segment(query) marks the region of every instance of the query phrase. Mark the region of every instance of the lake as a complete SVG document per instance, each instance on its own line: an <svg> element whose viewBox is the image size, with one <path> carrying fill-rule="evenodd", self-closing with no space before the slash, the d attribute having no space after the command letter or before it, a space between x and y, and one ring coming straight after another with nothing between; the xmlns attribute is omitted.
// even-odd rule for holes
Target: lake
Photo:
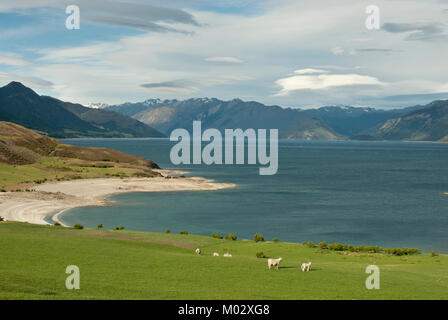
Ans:
<svg viewBox="0 0 448 320"><path fill-rule="evenodd" d="M219 182L232 182L239 186L234 189L209 191L120 194L109 198L117 202L107 207L91 207L77 208L67 211L61 218L64 223L71 225L79 223L87 227L94 227L101 223L107 228L122 226L130 230L165 232L166 228L174 232L186 230L194 234L210 235L214 233L236 233L240 239L251 239L255 233L262 233L267 241L277 237L281 241L298 242L307 241L361 245L377 245L385 247L416 247L427 251L432 250L448 253L448 196L442 196L441 192L448 192L448 144L419 142L298 141L286 140L279 141L279 172L272 176L259 176L258 165L172 165L169 158L170 149L174 143L166 139L62 139L64 143L82 146L111 148L153 160L165 169L185 169L193 175L214 179Z"/></svg>

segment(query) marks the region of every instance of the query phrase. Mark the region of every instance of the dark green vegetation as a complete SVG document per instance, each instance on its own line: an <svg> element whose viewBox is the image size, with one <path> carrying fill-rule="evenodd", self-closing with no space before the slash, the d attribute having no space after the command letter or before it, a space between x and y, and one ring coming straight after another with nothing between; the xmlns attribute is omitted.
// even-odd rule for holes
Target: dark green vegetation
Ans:
<svg viewBox="0 0 448 320"><path fill-rule="evenodd" d="M204 98L206 99L189 99L184 101L151 99L141 103L128 103L120 105L107 107L108 110L113 110L141 121L161 131L168 135L174 128L184 128L191 131L192 120L201 120L203 128L216 128L220 130L227 128L278 128L280 138L312 140L329 140L344 139L367 140L413 140L446 141L448 134L448 100L435 101L425 106L417 106L400 109L384 110L369 108L330 106L317 109L302 110L298 109L287 109L276 106L268 106L252 101L247 102L237 99L226 101Z"/></svg>
<svg viewBox="0 0 448 320"><path fill-rule="evenodd" d="M230 241L203 236L90 229L81 230L50 226L41 226L22 223L0 222L0 242L2 246L2 258L0 262L0 299L351 299L448 299L448 259L446 255L432 256L428 254L405 256L395 256L382 253L346 252L323 250L293 243L255 242L251 240ZM366 267L373 264L380 268L380 290L369 290L365 289ZM70 264L80 267L80 290L69 290L65 289L66 269ZM258 251L268 258L284 258L278 270L268 270L266 258L257 258ZM298 266L307 261L312 261L311 272L301 272ZM233 258L223 258L222 253L230 252ZM202 255L197 256L194 251L199 246ZM221 257L213 257L213 252L219 252Z"/></svg>
<svg viewBox="0 0 448 320"><path fill-rule="evenodd" d="M69 180L85 178L110 177L125 177L132 176L145 177L160 176L151 169L158 168L157 164L149 160L110 149L104 148L90 148L74 146L63 144L56 139L45 136L16 124L7 122L0 122L0 185L2 189L15 190L25 190L28 185L44 183L48 180Z"/></svg>
<svg viewBox="0 0 448 320"><path fill-rule="evenodd" d="M362 245L357 247L352 245L347 245L336 243L328 244L325 242L321 242L317 245L310 241L306 242L303 242L303 245L312 248L326 249L334 251L356 252L377 253L382 253L399 256L406 255L412 255L419 254L422 252L416 248L382 248L378 246L370 246Z"/></svg>
<svg viewBox="0 0 448 320"><path fill-rule="evenodd" d="M134 119L109 110L95 109L88 108L78 104L74 104L66 102L47 96L40 96L32 90L18 82L12 82L0 89L0 120L13 122L24 126L28 128L40 131L54 137L159 137L163 137L164 135L152 128Z"/></svg>

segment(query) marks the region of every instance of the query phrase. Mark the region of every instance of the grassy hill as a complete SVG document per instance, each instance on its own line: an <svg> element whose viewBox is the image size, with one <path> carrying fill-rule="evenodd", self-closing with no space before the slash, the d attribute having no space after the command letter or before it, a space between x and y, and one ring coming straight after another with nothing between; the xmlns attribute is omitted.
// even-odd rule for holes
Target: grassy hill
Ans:
<svg viewBox="0 0 448 320"><path fill-rule="evenodd" d="M448 299L448 256L442 255L433 257L428 254L398 257L381 254L355 253L351 255L313 248L293 243L256 242L249 240L223 240L202 236L88 229L78 230L52 226L41 226L10 222L0 222L0 242L2 246L2 258L0 262L0 299ZM373 263L380 268L381 289L377 290L367 290L364 284L366 279L365 268ZM80 290L66 290L65 285L65 270L68 265L78 265L81 275ZM257 251L263 251L270 258L282 257L283 261L278 271L267 269L267 260L255 257ZM309 260L313 263L311 272L301 272L298 265ZM193 252L196 247L201 247L202 255L197 257ZM234 256L228 259L221 256L228 251ZM221 257L212 257L213 252L219 252Z"/></svg>
<svg viewBox="0 0 448 320"><path fill-rule="evenodd" d="M54 137L123 137L127 138L134 137L163 137L163 134L139 121L112 111L100 110L87 108L81 105L65 102L51 97L39 95L31 89L18 82L12 82L7 85L0 88L0 120L17 123L31 129L38 130Z"/></svg>
<svg viewBox="0 0 448 320"><path fill-rule="evenodd" d="M110 149L104 148L90 148L67 145L59 141L13 123L0 121L0 187L8 189L15 188L23 189L20 185L25 185L48 180L66 180L84 178L115 176L152 176L159 175L151 168L158 168L157 164L149 160Z"/></svg>

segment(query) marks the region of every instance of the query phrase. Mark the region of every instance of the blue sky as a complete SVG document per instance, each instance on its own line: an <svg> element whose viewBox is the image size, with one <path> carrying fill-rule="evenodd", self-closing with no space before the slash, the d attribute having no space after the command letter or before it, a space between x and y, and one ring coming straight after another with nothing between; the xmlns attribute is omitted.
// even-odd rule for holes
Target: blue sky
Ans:
<svg viewBox="0 0 448 320"><path fill-rule="evenodd" d="M99 102L111 104L141 101L154 97L184 99L195 97L215 97L226 100L238 98L289 107L311 108L326 105L348 105L390 108L427 103L435 99L448 98L448 0L413 1L405 0L374 1L380 11L380 30L370 30L365 27L366 9L373 2L360 0L333 1L329 0L308 1L302 0L226 0L222 1L188 0L141 1L81 0L18 0L0 4L0 86L13 80L20 81L42 94L51 95L64 100L86 104ZM69 30L65 27L66 5L76 4L80 10L81 29Z"/></svg>

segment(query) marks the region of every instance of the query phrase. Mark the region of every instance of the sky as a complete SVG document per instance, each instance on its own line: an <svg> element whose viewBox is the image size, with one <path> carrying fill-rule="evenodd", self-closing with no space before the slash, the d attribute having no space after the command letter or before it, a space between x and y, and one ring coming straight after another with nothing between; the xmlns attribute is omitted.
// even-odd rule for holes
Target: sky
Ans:
<svg viewBox="0 0 448 320"><path fill-rule="evenodd" d="M349 105L389 109L428 103L437 99L448 99L448 0L383 0L379 1L349 0L340 1L328 0L156 0L152 1L134 0L25 0L5 1L0 1L0 86L18 80L41 94L50 95L63 100L85 104L94 103L120 104L126 102L137 102L152 98L171 99L185 99L199 97L213 97L225 100L237 98L286 107L313 108L329 105ZM80 29L67 29L66 22L72 12L65 13L68 5L77 5L80 13ZM380 11L375 17L367 8L372 5ZM367 27L365 21L376 24L378 28Z"/></svg>

